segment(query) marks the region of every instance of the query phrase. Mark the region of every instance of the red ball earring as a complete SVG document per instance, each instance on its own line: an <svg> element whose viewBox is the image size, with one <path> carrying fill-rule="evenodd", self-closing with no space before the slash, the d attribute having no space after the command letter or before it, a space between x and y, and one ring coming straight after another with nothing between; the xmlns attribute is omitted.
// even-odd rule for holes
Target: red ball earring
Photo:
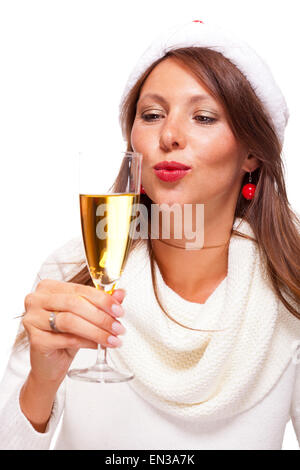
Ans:
<svg viewBox="0 0 300 470"><path fill-rule="evenodd" d="M146 194L146 193L143 186L142 187L142 183L140 189L140 194Z"/></svg>
<svg viewBox="0 0 300 470"><path fill-rule="evenodd" d="M254 198L256 187L256 185L250 182L252 181L251 173L250 171L249 179L249 183L244 185L242 189L242 193L244 197L248 200L250 200Z"/></svg>

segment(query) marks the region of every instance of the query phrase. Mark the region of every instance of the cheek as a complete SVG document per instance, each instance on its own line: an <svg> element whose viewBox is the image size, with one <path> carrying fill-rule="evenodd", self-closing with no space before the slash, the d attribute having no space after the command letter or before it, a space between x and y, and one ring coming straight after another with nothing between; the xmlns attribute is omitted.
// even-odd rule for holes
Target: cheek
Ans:
<svg viewBox="0 0 300 470"><path fill-rule="evenodd" d="M130 141L131 141L131 145L134 151L139 151L138 146L137 134L135 130L136 128L135 124L133 124L133 126L131 130Z"/></svg>
<svg viewBox="0 0 300 470"><path fill-rule="evenodd" d="M221 128L216 132L207 132L201 136L200 143L194 140L194 154L197 155L197 175L192 185L192 191L197 191L197 183L201 182L202 189L208 198L212 197L218 193L225 193L232 190L235 186L239 184L239 174L244 154L239 144L231 130L227 128Z"/></svg>
<svg viewBox="0 0 300 470"><path fill-rule="evenodd" d="M220 126L211 132L207 132L201 136L197 143L199 159L205 165L212 167L219 167L224 165L235 166L239 158L240 150L236 139L231 130L224 126Z"/></svg>
<svg viewBox="0 0 300 470"><path fill-rule="evenodd" d="M205 176L206 185L209 186L213 185L221 191L225 191L229 188L239 184L240 176L240 169L244 158L244 154L240 146L232 132L223 132L216 139L206 140L202 145L199 153L198 166Z"/></svg>
<svg viewBox="0 0 300 470"><path fill-rule="evenodd" d="M141 128L138 124L134 123L132 128L131 135L131 145L134 150L141 153L146 143L145 134Z"/></svg>
<svg viewBox="0 0 300 470"><path fill-rule="evenodd" d="M138 123L134 122L131 132L131 146L135 151L140 152L146 154L158 147L159 138L156 132L152 129L150 127L146 128Z"/></svg>

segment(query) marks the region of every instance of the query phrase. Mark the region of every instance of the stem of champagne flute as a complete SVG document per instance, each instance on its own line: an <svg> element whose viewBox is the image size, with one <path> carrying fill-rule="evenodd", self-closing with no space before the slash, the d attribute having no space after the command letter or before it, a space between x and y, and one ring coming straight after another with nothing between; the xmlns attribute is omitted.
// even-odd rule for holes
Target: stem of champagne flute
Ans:
<svg viewBox="0 0 300 470"><path fill-rule="evenodd" d="M97 352L97 357L95 366L96 365L107 365L107 348L103 347L99 344L98 343ZM116 281L110 284L95 284L95 286L99 291L102 287L103 290L111 295L113 295L112 294L116 288L117 284L118 281Z"/></svg>
<svg viewBox="0 0 300 470"><path fill-rule="evenodd" d="M107 363L106 352L107 354L107 348L103 347L99 344L98 343L97 354L96 365L106 365Z"/></svg>

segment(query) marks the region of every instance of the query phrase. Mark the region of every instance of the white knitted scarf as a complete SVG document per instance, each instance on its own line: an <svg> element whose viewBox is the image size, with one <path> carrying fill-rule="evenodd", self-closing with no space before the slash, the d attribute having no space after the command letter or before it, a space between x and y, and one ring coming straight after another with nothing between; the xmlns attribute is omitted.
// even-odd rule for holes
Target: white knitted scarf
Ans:
<svg viewBox="0 0 300 470"><path fill-rule="evenodd" d="M156 263L155 267L159 297L166 310L178 321L193 328L214 329L226 329L221 332L209 333L188 330L171 321L162 311L156 300L152 286L150 261L145 243L137 247L131 252L119 285L127 291L123 304L126 313L122 321L127 330L122 347L110 350L109 356L115 365L133 371L136 377L128 383L136 392L157 408L173 416L192 421L208 421L226 418L247 410L264 397L275 384L293 357L293 347L300 338L300 321L291 314L276 297L260 260L256 242L232 235L229 247L227 276L203 305L186 301L166 285ZM255 238L249 223L237 218L233 227Z"/></svg>

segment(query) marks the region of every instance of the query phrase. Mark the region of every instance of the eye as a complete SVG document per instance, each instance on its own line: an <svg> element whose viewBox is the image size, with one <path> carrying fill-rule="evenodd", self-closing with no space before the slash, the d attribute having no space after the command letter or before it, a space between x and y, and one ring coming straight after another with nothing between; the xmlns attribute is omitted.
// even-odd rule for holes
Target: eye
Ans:
<svg viewBox="0 0 300 470"><path fill-rule="evenodd" d="M203 124L212 124L217 119L213 118L206 116L202 115L198 115L197 117L196 115L194 119L199 122ZM198 119L199 118L201 119Z"/></svg>
<svg viewBox="0 0 300 470"><path fill-rule="evenodd" d="M141 116L143 120L146 120L144 121L149 122L157 120L161 115L156 113L146 113L148 114L144 114Z"/></svg>

